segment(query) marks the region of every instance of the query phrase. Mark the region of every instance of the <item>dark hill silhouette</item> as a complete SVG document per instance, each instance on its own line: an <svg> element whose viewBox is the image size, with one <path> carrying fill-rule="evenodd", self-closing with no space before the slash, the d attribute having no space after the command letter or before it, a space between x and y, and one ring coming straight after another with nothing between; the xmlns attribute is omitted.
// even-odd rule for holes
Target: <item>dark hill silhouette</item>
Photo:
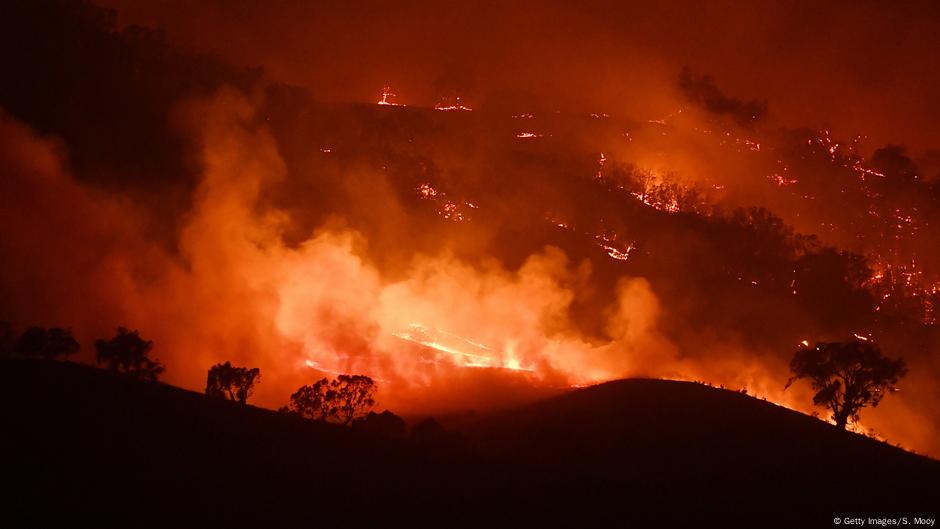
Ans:
<svg viewBox="0 0 940 529"><path fill-rule="evenodd" d="M883 442L846 431L807 415L734 391L688 382L640 379L610 382L576 391L517 410L500 413L461 427L489 457L562 472L623 480L638 487L637 494L657 503L667 498L690 510L737 512L748 509L760 512L819 512L872 514L895 508L900 512L929 506L935 511L940 503L940 490L930 484L940 478L940 462L908 452Z"/></svg>
<svg viewBox="0 0 940 529"><path fill-rule="evenodd" d="M135 381L83 365L38 361L7 360L0 363L0 414L6 493L0 513L14 527L28 519L41 525L66 515L73 525L89 521L130 526L201 523L272 526L298 519L315 525L334 520L354 524L453 526L471 522L594 526L601 520L701 523L720 513L723 526L735 526L762 512L765 526L801 521L803 527L829 527L834 516L887 514L890 508L914 515L931 515L939 504L935 484L940 476L939 463L845 432L808 417L745 396L687 383L641 380L615 382L575 392L515 411L481 416L446 443L413 443L215 399L163 384Z"/></svg>

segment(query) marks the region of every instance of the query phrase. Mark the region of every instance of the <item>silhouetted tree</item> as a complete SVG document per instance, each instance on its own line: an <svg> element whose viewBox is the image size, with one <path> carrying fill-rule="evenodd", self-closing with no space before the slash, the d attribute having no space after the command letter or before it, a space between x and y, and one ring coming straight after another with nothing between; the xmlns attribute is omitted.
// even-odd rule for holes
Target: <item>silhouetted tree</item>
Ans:
<svg viewBox="0 0 940 529"><path fill-rule="evenodd" d="M304 385L291 395L290 402L285 411L298 414L304 417L324 421L334 420L345 425L350 424L355 418L363 413L374 404L375 384L370 377L362 375L340 375L332 381L324 378L312 385Z"/></svg>
<svg viewBox="0 0 940 529"><path fill-rule="evenodd" d="M816 392L813 400L815 405L824 405L832 411L832 417L838 427L844 429L849 419L857 422L861 408L869 405L876 407L886 391L896 390L894 386L907 371L903 359L892 360L884 356L878 346L867 340L856 339L848 342L820 342L811 347L802 347L795 354L789 366L793 375L787 382L787 388L797 379L808 378Z"/></svg>
<svg viewBox="0 0 940 529"><path fill-rule="evenodd" d="M14 347L14 352L20 356L39 358L51 360L61 357L67 357L78 352L81 345L75 340L70 329L56 328L43 328L34 326L26 330L17 340Z"/></svg>
<svg viewBox="0 0 940 529"><path fill-rule="evenodd" d="M374 405L375 386L374 382L370 377L363 375L340 375L337 379L331 382L331 388L336 392L337 416L342 423L348 425L354 419Z"/></svg>
<svg viewBox="0 0 940 529"><path fill-rule="evenodd" d="M205 392L207 396L235 401L244 404L253 391L254 385L260 381L260 370L256 368L234 367L228 361L223 364L217 364L208 370L207 384Z"/></svg>
<svg viewBox="0 0 940 529"><path fill-rule="evenodd" d="M106 364L110 370L146 380L155 381L166 368L157 361L148 357L154 342L141 339L137 330L131 331L123 327L119 327L115 336L109 340L100 339L96 341L97 359L97 364Z"/></svg>
<svg viewBox="0 0 940 529"><path fill-rule="evenodd" d="M379 414L371 411L366 415L355 420L353 423L354 428L374 434L388 437L399 438L404 438L406 434L407 428L406 422L402 418L388 410L385 410Z"/></svg>
<svg viewBox="0 0 940 529"><path fill-rule="evenodd" d="M297 414L306 418L323 421L331 419L335 414L335 410L332 404L336 397L330 389L330 384L328 378L324 378L311 385L305 385L301 387L290 396L290 402L284 411Z"/></svg>

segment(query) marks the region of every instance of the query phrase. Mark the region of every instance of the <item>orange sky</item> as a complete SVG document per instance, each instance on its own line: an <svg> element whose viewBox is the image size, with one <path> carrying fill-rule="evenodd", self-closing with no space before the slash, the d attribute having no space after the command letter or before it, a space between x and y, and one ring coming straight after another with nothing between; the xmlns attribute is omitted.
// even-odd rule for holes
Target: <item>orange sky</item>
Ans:
<svg viewBox="0 0 940 529"><path fill-rule="evenodd" d="M553 106L599 110L645 118L668 112L673 104L657 95L670 90L682 65L713 75L728 92L743 98L768 99L774 120L782 125L827 128L844 137L860 134L871 137L871 147L891 142L909 146L915 154L940 146L940 97L940 69L930 67L940 46L940 12L932 2L756 2L658 2L654 3L529 1L525 2L275 2L98 0L98 4L118 8L120 22L162 27L172 41L190 49L218 53L236 64L262 65L272 78L307 86L324 99L373 101L384 83L391 83L404 102L433 105L433 82L441 76L455 75L472 80L478 100L494 90L507 88L537 92Z"/></svg>

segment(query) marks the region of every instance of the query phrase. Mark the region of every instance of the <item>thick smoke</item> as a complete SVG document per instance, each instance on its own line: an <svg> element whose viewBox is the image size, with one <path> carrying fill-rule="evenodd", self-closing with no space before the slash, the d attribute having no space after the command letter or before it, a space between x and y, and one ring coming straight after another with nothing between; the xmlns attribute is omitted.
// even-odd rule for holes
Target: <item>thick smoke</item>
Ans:
<svg viewBox="0 0 940 529"><path fill-rule="evenodd" d="M77 183L63 166L66 150L56 141L39 137L28 128L3 113L0 117L0 167L4 168L0 183L0 222L3 232L0 244L4 256L1 282L3 298L2 317L20 325L74 326L83 342L106 331L111 322L127 321L141 297L166 270L168 263L162 254L140 237L142 219L138 209L126 199L87 188Z"/></svg>
<svg viewBox="0 0 940 529"><path fill-rule="evenodd" d="M415 43L411 26L349 32L341 23L311 32L309 19L242 5L233 21L228 6L196 5L189 21L228 55L265 65L274 79L301 81L334 98L374 102L374 92L389 80L404 102L434 105L443 90L472 92L478 112L456 115L425 110L316 103L304 89L256 85L216 65L165 52L165 43L140 29L116 35L110 25L89 52L63 62L80 64L137 51L112 74L85 86L54 58L88 27L71 28L44 63L77 102L59 101L59 93L3 89L15 119L2 118L0 319L10 319L19 330L30 324L72 326L91 360L90 343L124 324L153 340L170 382L201 391L209 365L226 360L263 369L256 402L278 407L297 386L338 372L366 373L379 380L381 404L403 413L501 407L598 380L629 376L692 379L750 392L807 412L812 411L807 387L784 388L789 357L801 339L844 339L854 332L874 332L889 354L905 356L911 367L903 392L863 415L864 424L905 445L937 454L937 361L935 332L908 324L873 326L874 292L857 284L869 272L856 257L802 241L789 227L864 255L884 247L894 233L859 239L872 226L893 226L874 217L914 204L922 212L933 212L909 155L893 146L860 160L858 167L893 174L854 191L859 172L848 146L815 130L777 129L791 121L784 93L739 73L748 69L696 57L684 60L723 81L688 75L686 91L702 105L690 104L676 84L677 62L661 54L689 47L661 35L663 12L621 34L644 37L623 44L598 27L592 9L566 18L569 8L517 9L481 35L431 24L443 43L439 57L406 53L437 48ZM261 32L303 29L296 48L280 47L279 35L263 50L243 27L246 19ZM749 103L726 93L768 96L772 111L755 123ZM579 38L558 39L551 26L531 21L566 20ZM307 54L308 34L335 44ZM917 231L915 249L930 247L933 230ZM84 134L103 107L110 125ZM113 109L106 89L113 85L127 98ZM731 213L737 206L766 206L786 222L764 211ZM369 38L391 30L380 55ZM587 106L595 116L550 112ZM459 8L451 22L479 21ZM544 135L526 144L515 135L525 131ZM746 9L727 15L746 22L755 15ZM145 155L156 140L161 145L154 164ZM868 192L882 205L869 211ZM133 109L149 108L142 121Z"/></svg>
<svg viewBox="0 0 940 529"><path fill-rule="evenodd" d="M805 409L806 392L782 393L785 367L775 354L766 360L727 337L699 335L695 348L677 345L661 328L679 313L664 306L646 279L620 277L603 311L602 332L586 334L573 319L575 299L593 283L591 262L573 262L562 250L548 245L512 269L492 258L461 260L450 253L416 254L402 271L388 276L370 258L370 242L335 218L318 227L298 244L284 244L291 212L263 205L265 190L285 180L286 172L277 145L244 96L227 90L211 100L185 106L185 121L201 154L202 174L178 241L178 253L168 253L158 241L147 241L133 203L79 186L63 167L61 149L6 117L3 122L3 166L10 169L3 196L19 196L17 201L4 201L4 277L5 309L16 324L72 325L85 346L121 324L136 328L156 343L155 354L168 365L168 381L199 390L209 365L226 360L261 367L264 379L257 396L259 404L277 407L295 387L320 377L345 372L367 373L379 380L381 404L406 412L446 411L507 406L575 385L628 376L648 376L711 381ZM374 196L377 205L393 196Z"/></svg>
<svg viewBox="0 0 940 529"><path fill-rule="evenodd" d="M567 315L576 287L590 275L590 266L571 263L560 249L549 247L528 257L519 269L508 269L496 260L465 262L446 254L415 256L403 277L389 279L369 260L368 243L356 231L326 225L292 248L282 240L290 213L259 205L264 190L286 177L274 140L263 126L253 125L253 109L243 97L227 91L211 101L187 106L186 112L202 154L203 174L179 238L177 255L166 254L157 242L145 240L132 203L86 190L67 173L53 144L4 117L4 166L11 169L3 195L20 197L15 203L4 201L5 308L18 324L72 325L85 344L121 325L137 328L156 343L155 354L168 365L168 380L197 390L208 367L223 360L261 366L265 379L258 393L259 402L272 407L284 401L292 388L321 376L345 372L364 372L380 380L382 403L407 407L404 411L503 406L542 391L635 374L660 374L657 364L666 364L675 350L657 333L658 301L643 279L623 279L607 319L608 340L599 344L581 335ZM448 351L427 346L437 341Z"/></svg>
<svg viewBox="0 0 940 529"><path fill-rule="evenodd" d="M767 103L760 101L746 101L724 94L717 86L713 78L708 75L695 76L688 67L683 67L679 77L679 86L684 96L694 103L700 105L710 112L719 116L729 116L739 125L748 127L764 118L767 111Z"/></svg>

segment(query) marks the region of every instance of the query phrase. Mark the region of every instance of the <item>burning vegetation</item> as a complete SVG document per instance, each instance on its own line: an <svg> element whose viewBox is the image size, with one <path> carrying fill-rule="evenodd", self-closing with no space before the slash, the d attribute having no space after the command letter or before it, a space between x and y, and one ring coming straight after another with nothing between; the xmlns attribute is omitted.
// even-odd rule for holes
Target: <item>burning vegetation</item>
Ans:
<svg viewBox="0 0 940 529"><path fill-rule="evenodd" d="M772 102L728 96L714 77L674 67L653 115L626 114L620 107L561 110L526 93L482 92L464 70L439 76L428 94L385 85L377 102L374 84L358 103L321 102L309 91L214 58L175 51L160 34L136 27L120 28L109 11L78 2L60 32L32 61L51 65L44 77L11 55L5 65L71 90L67 102L55 91L31 94L14 82L0 88L0 154L3 232L0 317L19 331L31 325L70 326L79 342L126 323L151 335L170 382L200 388L209 365L257 365L266 376L255 397L263 405L279 406L296 387L295 413L353 421L353 413L318 409L331 385L320 378L358 372L382 384L374 401L407 413L499 407L587 384L636 375L703 382L738 389L808 413L812 399L805 387L784 391L793 344L871 336L911 368L903 393L865 418L865 427L929 453L939 454L936 375L940 374L936 305L940 300L937 183L902 146L867 146L863 137L841 140L827 130L774 123ZM95 64L101 59L113 68L106 80L78 80L68 64ZM212 391L242 401L233 382L221 383L218 371ZM69 48L71 38L95 34L88 48ZM123 94L113 102L102 93Z"/></svg>

